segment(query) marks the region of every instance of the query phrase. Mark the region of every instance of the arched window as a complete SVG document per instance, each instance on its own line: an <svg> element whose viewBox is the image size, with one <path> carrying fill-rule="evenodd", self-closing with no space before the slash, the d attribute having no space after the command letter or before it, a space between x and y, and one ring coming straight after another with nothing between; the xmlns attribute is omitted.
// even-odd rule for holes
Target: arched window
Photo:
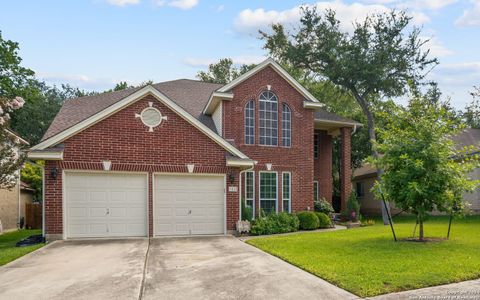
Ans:
<svg viewBox="0 0 480 300"><path fill-rule="evenodd" d="M259 138L260 138L259 142L261 145L276 146L278 145L278 101L277 97L273 92L269 91L263 91L259 98Z"/></svg>
<svg viewBox="0 0 480 300"><path fill-rule="evenodd" d="M291 145L291 111L287 104L284 103L282 106L282 146L286 147L290 147Z"/></svg>
<svg viewBox="0 0 480 300"><path fill-rule="evenodd" d="M252 99L246 104L245 109L245 144L248 144L253 145L255 142L255 103Z"/></svg>

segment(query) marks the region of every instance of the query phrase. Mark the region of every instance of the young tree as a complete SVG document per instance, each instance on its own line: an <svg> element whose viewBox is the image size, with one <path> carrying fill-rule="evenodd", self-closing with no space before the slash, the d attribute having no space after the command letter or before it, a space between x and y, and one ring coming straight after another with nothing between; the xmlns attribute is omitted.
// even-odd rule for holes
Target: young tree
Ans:
<svg viewBox="0 0 480 300"><path fill-rule="evenodd" d="M203 71L199 71L196 76L196 77L202 81L213 83L227 84L239 76L243 74L253 68L256 64L243 64L238 68L234 66L232 59L228 58L223 58L216 63L210 64L207 72Z"/></svg>
<svg viewBox="0 0 480 300"><path fill-rule="evenodd" d="M328 78L331 82L348 90L360 106L367 120L369 140L373 143L376 139L374 116L372 110L372 103L383 97L394 97L406 94L408 83L419 84L430 70L438 63L437 59L428 58L429 51L424 51L423 46L427 41L420 38L420 29L410 26L411 17L407 16L405 12L393 11L389 13L377 14L369 16L362 22L355 22L352 34L342 29L334 11L328 9L324 14L320 14L313 8L303 8L303 12L300 22L300 28L295 32L291 34L286 33L284 27L280 24L272 25L273 33L260 32L262 38L265 42L264 48L268 50L272 56L295 67L300 68L319 78ZM385 211L382 205L384 223L388 224ZM378 152L372 148L372 157L378 157ZM382 170L377 171L380 179Z"/></svg>
<svg viewBox="0 0 480 300"><path fill-rule="evenodd" d="M463 209L462 193L466 191L473 191L478 182L469 180L467 173L473 170L478 164L478 158L471 146L461 150L456 150L451 137L462 128L458 119L452 117L452 112L447 109L448 105L438 102L433 102L425 97L415 97L410 100L407 108L398 108L392 111L383 113L383 118L387 121L383 129L377 130L382 141L375 145L376 150L384 154L373 161L377 166L384 169L381 182L377 184L389 199L395 203L396 207L417 216L420 231L419 239L424 241L424 229L423 224L429 213L435 210L455 214L461 213Z"/></svg>
<svg viewBox="0 0 480 300"><path fill-rule="evenodd" d="M24 100L19 97L12 99L0 98L0 189L9 188L14 186L18 177L18 171L25 160L25 155L22 151L23 146L21 142L14 133L11 132L8 128L11 113L15 110L20 109L24 104Z"/></svg>

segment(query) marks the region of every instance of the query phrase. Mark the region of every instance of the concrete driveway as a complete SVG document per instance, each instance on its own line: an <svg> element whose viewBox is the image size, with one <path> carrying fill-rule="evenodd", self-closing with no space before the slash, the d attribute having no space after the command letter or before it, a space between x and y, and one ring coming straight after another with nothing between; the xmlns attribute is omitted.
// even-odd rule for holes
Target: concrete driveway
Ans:
<svg viewBox="0 0 480 300"><path fill-rule="evenodd" d="M0 268L0 299L194 299L353 299L357 297L289 264L246 244L231 236L219 237L169 238L152 239L149 248L147 239L92 241L76 241L58 242L39 250L12 263Z"/></svg>

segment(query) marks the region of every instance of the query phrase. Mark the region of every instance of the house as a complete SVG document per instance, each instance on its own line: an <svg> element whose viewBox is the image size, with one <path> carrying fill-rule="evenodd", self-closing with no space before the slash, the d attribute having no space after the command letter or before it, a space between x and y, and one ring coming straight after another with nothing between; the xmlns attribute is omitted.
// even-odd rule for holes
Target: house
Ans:
<svg viewBox="0 0 480 300"><path fill-rule="evenodd" d="M29 158L45 160L45 232L47 239L141 236L220 234L234 231L241 214L240 201L244 198L258 216L260 209L269 212L312 210L314 197L332 198L332 137L339 136L342 141L342 206L351 190L350 145L351 135L359 124L324 111L322 104L271 58L226 85L208 83L184 79L80 98L66 101L40 143L30 149Z"/></svg>
<svg viewBox="0 0 480 300"><path fill-rule="evenodd" d="M21 220L25 218L25 204L33 201L32 198L31 187L20 181L19 170L18 172L16 182L12 188L8 189L0 189L0 234L4 231L8 231L15 230L19 227ZM10 130L7 130L8 133L16 137L22 144L28 145L28 142L23 139L17 134Z"/></svg>
<svg viewBox="0 0 480 300"><path fill-rule="evenodd" d="M352 181L361 206L360 210L361 214L370 216L381 215L381 203L374 195L371 190L376 180L376 169L367 163L353 171ZM477 154L480 152L480 129L466 128L456 135L452 137L455 146L459 151L465 147L474 146L474 149L479 149L469 154ZM477 189L474 193L464 193L464 200L470 204L470 210L474 213L480 213L480 189ZM480 169L476 168L470 175L470 178L480 180ZM395 208L394 203L389 203L393 214L401 212L400 210Z"/></svg>

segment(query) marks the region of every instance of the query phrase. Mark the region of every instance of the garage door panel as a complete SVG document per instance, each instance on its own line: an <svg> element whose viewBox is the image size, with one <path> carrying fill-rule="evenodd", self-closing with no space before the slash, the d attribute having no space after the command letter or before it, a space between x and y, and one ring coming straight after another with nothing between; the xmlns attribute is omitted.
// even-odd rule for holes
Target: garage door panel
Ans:
<svg viewBox="0 0 480 300"><path fill-rule="evenodd" d="M224 191L224 177L216 176L169 175L156 175L154 183L154 213L155 235L179 235L202 234L220 234L224 233Z"/></svg>
<svg viewBox="0 0 480 300"><path fill-rule="evenodd" d="M68 238L83 237L136 236L147 236L147 179L145 175L131 174L77 173L66 173L66 180L66 232ZM143 181L143 186L139 184Z"/></svg>

